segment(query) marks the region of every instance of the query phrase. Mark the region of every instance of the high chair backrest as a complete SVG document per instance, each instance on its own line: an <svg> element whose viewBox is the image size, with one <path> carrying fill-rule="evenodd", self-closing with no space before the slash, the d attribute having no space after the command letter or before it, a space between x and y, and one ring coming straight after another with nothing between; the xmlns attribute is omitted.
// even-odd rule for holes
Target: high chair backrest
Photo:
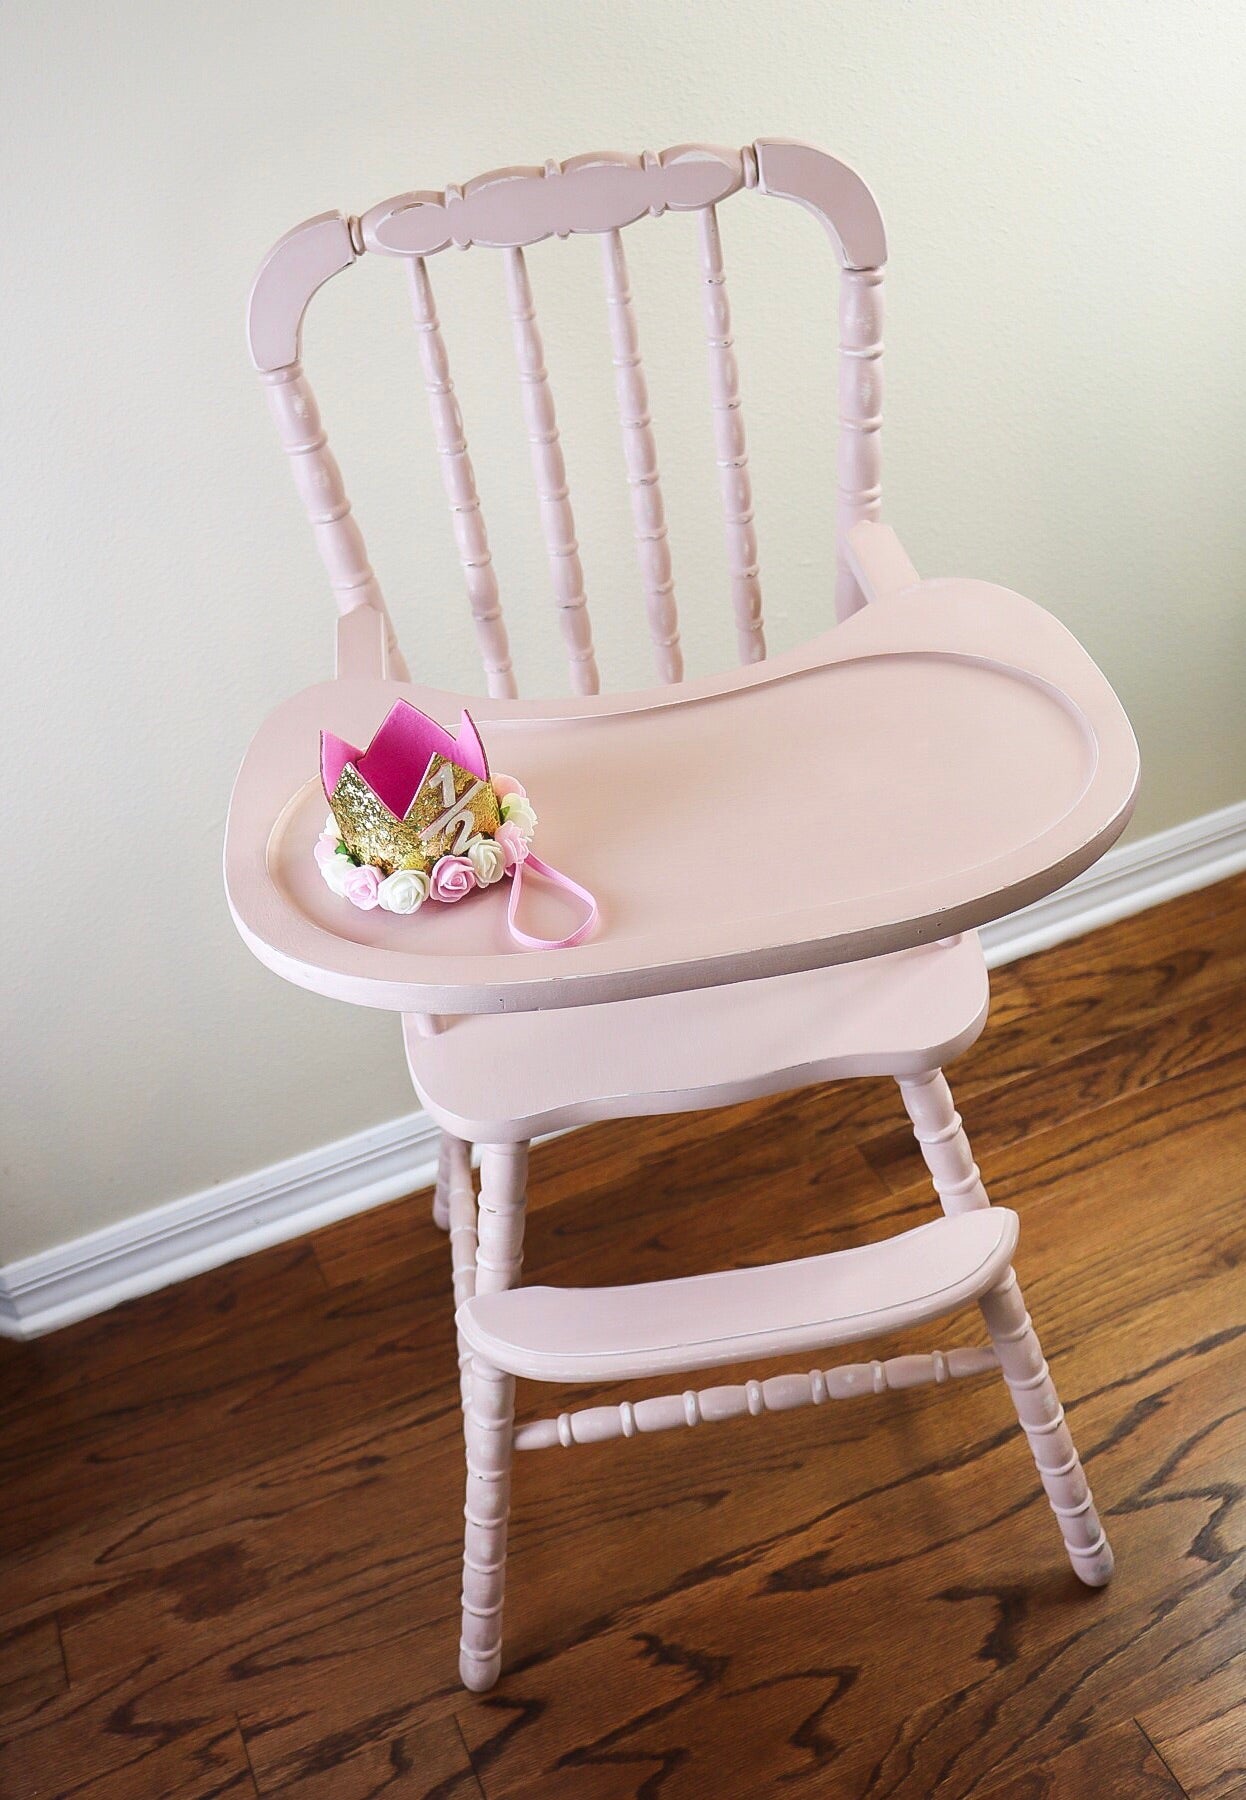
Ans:
<svg viewBox="0 0 1246 1800"><path fill-rule="evenodd" d="M750 664L766 655L748 459L716 207L743 188L795 201L822 221L841 264L840 305L836 613L841 620L863 603L846 554L846 535L859 520L877 515L880 489L882 267L887 253L881 215L867 187L852 170L812 144L765 138L738 151L694 144L636 157L611 152L491 172L459 188L403 194L353 218L330 212L307 221L277 242L257 274L248 308L248 340L341 610L385 606L299 358L302 316L318 287L366 253L397 257L406 264L419 353L452 521L490 696L516 694L506 628L470 455L433 296L427 259L450 246L500 249L552 585L575 692L594 693L600 685L564 461L524 251L549 236L600 235L611 342L634 530L656 672L663 683L683 678L678 617L658 463L621 228L669 210L696 214L715 448L740 661ZM390 629L390 671L406 674Z"/></svg>

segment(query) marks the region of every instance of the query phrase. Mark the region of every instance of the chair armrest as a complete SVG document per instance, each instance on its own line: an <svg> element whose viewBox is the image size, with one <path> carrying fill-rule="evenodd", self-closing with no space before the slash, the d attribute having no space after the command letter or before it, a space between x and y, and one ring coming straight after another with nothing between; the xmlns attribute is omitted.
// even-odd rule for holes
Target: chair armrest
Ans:
<svg viewBox="0 0 1246 1800"><path fill-rule="evenodd" d="M918 574L892 529L886 525L868 520L859 522L848 534L846 541L847 559L862 592L870 603L884 600L919 582Z"/></svg>
<svg viewBox="0 0 1246 1800"><path fill-rule="evenodd" d="M336 678L389 679L388 622L384 613L365 603L342 615L338 620L336 642Z"/></svg>

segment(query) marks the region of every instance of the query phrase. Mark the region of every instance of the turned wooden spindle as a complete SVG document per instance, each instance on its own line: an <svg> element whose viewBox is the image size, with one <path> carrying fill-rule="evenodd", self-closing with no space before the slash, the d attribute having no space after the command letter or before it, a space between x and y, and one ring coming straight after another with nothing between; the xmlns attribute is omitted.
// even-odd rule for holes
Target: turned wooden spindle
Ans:
<svg viewBox="0 0 1246 1800"><path fill-rule="evenodd" d="M458 552L465 579L489 696L514 697L517 691L497 583L461 414L450 373L448 357L423 257L409 258L411 304L420 361Z"/></svg>
<svg viewBox="0 0 1246 1800"><path fill-rule="evenodd" d="M532 1422L515 1430L515 1449L524 1450L599 1442L767 1413L777 1413L826 1402L938 1384L982 1373L998 1366L995 1350L989 1347L968 1347L772 1377L768 1379L579 1410Z"/></svg>
<svg viewBox="0 0 1246 1800"><path fill-rule="evenodd" d="M619 230L611 230L602 235L604 275L612 355L635 540L645 596L656 669L662 682L679 682L684 674L666 521L647 388L634 313L627 263Z"/></svg>
<svg viewBox="0 0 1246 1800"><path fill-rule="evenodd" d="M1106 1585L1113 1571L1113 1554L1093 1503L1093 1498L1014 1271L1010 1269L1002 1282L980 1300L979 1305L1047 1497L1058 1522L1072 1567L1082 1582L1095 1587Z"/></svg>
<svg viewBox="0 0 1246 1800"><path fill-rule="evenodd" d="M882 339L882 268L845 269L841 273L840 299L838 489L836 613L841 621L866 603L846 555L846 536L859 521L879 516L881 485Z"/></svg>
<svg viewBox="0 0 1246 1800"><path fill-rule="evenodd" d="M432 1208L433 1223L444 1232L449 1226L450 1148L454 1140L448 1133L439 1130L437 1169Z"/></svg>
<svg viewBox="0 0 1246 1800"><path fill-rule="evenodd" d="M397 679L406 680L408 675L376 576L370 565L362 535L348 499L338 463L329 448L315 397L298 360L287 366L260 373L267 400L334 593L341 614L370 605L385 618L389 672Z"/></svg>
<svg viewBox="0 0 1246 1800"><path fill-rule="evenodd" d="M1087 1482L1014 1271L1010 1268L998 1284L978 1302L1004 1377L1075 1573L1089 1586L1104 1586L1112 1574L1113 1556L1097 1514ZM914 1078L901 1078L898 1084L944 1212L954 1214L990 1206L988 1197L945 1078L939 1070Z"/></svg>
<svg viewBox="0 0 1246 1800"><path fill-rule="evenodd" d="M473 1691L484 1691L495 1683L499 1670L513 1438L514 1379L476 1357L472 1358L465 1424L467 1459L460 1671L464 1684ZM514 1286L521 1268L528 1145L487 1145L482 1152L480 1197L476 1220L475 1288L484 1295ZM456 1271L456 1304L461 1303Z"/></svg>
<svg viewBox="0 0 1246 1800"><path fill-rule="evenodd" d="M507 298L520 377L523 407L539 501L541 521L573 690L578 693L596 693L600 686L565 464L531 286L523 250L514 247L503 252Z"/></svg>
<svg viewBox="0 0 1246 1800"><path fill-rule="evenodd" d="M470 1160L470 1145L447 1136L447 1227L449 1231L454 1306L456 1310L474 1295L476 1290L477 1212ZM461 1333L456 1333L462 1403L465 1409L470 1399L471 1354Z"/></svg>
<svg viewBox="0 0 1246 1800"><path fill-rule="evenodd" d="M943 1072L936 1070L914 1078L901 1078L898 1084L916 1138L944 1212L950 1215L989 1205L989 1199Z"/></svg>
<svg viewBox="0 0 1246 1800"><path fill-rule="evenodd" d="M464 1420L467 1467L459 1675L468 1690L483 1692L496 1682L500 1669L513 1427L515 1379L476 1359L473 1367L470 1399Z"/></svg>
<svg viewBox="0 0 1246 1800"><path fill-rule="evenodd" d="M725 522L729 572L740 662L749 664L765 658L765 647L753 502L737 366L717 213L711 206L698 214L703 310L708 348L711 399L717 468Z"/></svg>

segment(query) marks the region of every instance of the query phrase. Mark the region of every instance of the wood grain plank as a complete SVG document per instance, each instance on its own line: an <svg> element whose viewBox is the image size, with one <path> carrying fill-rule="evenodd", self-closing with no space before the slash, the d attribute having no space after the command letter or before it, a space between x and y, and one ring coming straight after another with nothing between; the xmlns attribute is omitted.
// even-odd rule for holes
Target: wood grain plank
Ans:
<svg viewBox="0 0 1246 1800"><path fill-rule="evenodd" d="M99 1773L80 1778L82 1758L70 1725L61 1734L42 1733L33 1756L31 1742L0 1746L0 1791L6 1800L79 1800L235 1800L257 1800L257 1790L236 1720L185 1720L157 1735L135 1728L123 1699L105 1725Z"/></svg>
<svg viewBox="0 0 1246 1800"><path fill-rule="evenodd" d="M979 1092L961 1109L978 1159L1074 1118L1094 1113L1119 1098L1159 1086L1207 1063L1219 1061L1246 1048L1246 984L1159 1016L1149 1025L1112 1038L1030 1075L1007 1081ZM894 1192L921 1178L924 1164L906 1122L859 1145L861 1155Z"/></svg>
<svg viewBox="0 0 1246 1800"><path fill-rule="evenodd" d="M386 1489L341 1490L340 1504L294 1549L245 1526L247 1548L261 1565L274 1556L263 1592L249 1592L250 1573L234 1571L236 1602L213 1617L179 1616L188 1555L177 1515L165 1525L158 1576L67 1622L71 1660L85 1679L120 1646L163 1647L162 1665L138 1679L144 1717L157 1721L203 1705L236 1707L266 1726L266 1744L291 1755L290 1728L272 1725L303 1692L316 1693L315 1729L328 1738L349 1731L349 1720L383 1695L415 1722L439 1688L451 1693L461 1471L452 1403L447 1402L445 1455L419 1454L415 1427L410 1455ZM555 1457L525 1459L517 1504L514 1644L558 1645L568 1632L566 1570L581 1559L607 1571L589 1614L622 1597L652 1595L656 1575L675 1585L709 1556L726 1562L789 1505L802 1518L813 1494L835 1493L861 1479L867 1488L895 1484L899 1501L880 1515L878 1498L864 1508L864 1531L922 1537L931 1525L920 1472L932 1472L919 1447L946 1424L1000 1434L1000 1398L975 1389L972 1400L930 1394L894 1412L887 1401L757 1426L743 1475L733 1428L691 1439L676 1453L661 1454L658 1441L583 1453L571 1476ZM1176 1179L1160 1183L1154 1230L1185 1242L1201 1171L1243 1158L1242 1114L1220 1076L1204 1071L1187 1082L1174 1114L1207 1112L1198 1141L1185 1145ZM1103 1200L1132 1175L1128 1163L1112 1156L1088 1187L1080 1140L1066 1146L1049 1133L1046 1161L1066 1162L1071 1176L1060 1205L1079 1206L1110 1247L1113 1213ZM1202 1219L1215 1253L1181 1285L1185 1303L1242 1248L1242 1197L1229 1186ZM1169 1270L1154 1242L1138 1238L1135 1304L1168 1291ZM1033 1244L1035 1278L1061 1277L1068 1235L1056 1220ZM1075 1295L1066 1333L1077 1346L1102 1308L1099 1292L1085 1286ZM1037 1552L1050 1559L1056 1542L1042 1504L1034 1508ZM377 1454L360 1445L340 1450L343 1467ZM421 1520L406 1498L418 1491L431 1541L420 1545ZM279 1483L243 1502L272 1510ZM300 1480L294 1458L284 1484L293 1506ZM1119 1356L1119 1340L1110 1330L1096 1353ZM1012 1474L1028 1479L1011 1433ZM1124 1113L1148 1103L1136 1097L1116 1110ZM107 1683L93 1717L107 1713ZM212 1547L191 1535L196 1556Z"/></svg>
<svg viewBox="0 0 1246 1800"><path fill-rule="evenodd" d="M991 1783L981 1792L981 1800L1085 1800L1094 1793L1120 1797L1124 1800L1183 1800L1182 1790L1142 1730L1130 1720L1106 1732L1094 1735L1043 1764L1025 1764L998 1783Z"/></svg>
<svg viewBox="0 0 1246 1800"><path fill-rule="evenodd" d="M35 1618L0 1633L0 1732L11 1721L42 1705L46 1700L65 1691L68 1684L56 1617Z"/></svg>
<svg viewBox="0 0 1246 1800"><path fill-rule="evenodd" d="M20 1411L43 1407L71 1390L86 1387L112 1376L161 1363L177 1345L204 1347L237 1330L242 1319L251 1327L264 1318L307 1304L323 1294L324 1286L311 1241L304 1239L262 1250L230 1264L125 1303L108 1312L22 1345L0 1340L8 1355L0 1382L0 1430Z"/></svg>
<svg viewBox="0 0 1246 1800"><path fill-rule="evenodd" d="M471 1763L457 1719L449 1715L393 1730L383 1716L368 1716L357 1729L358 1743L345 1745L335 1740L313 1744L311 1752L265 1768L260 1794L302 1800L376 1800L380 1796L396 1796L398 1800L483 1800L483 1792Z"/></svg>
<svg viewBox="0 0 1246 1800"><path fill-rule="evenodd" d="M1068 1606L1072 1578L1065 1576L1050 1521L1011 1433L998 1436L998 1410L994 1411L997 1444L1008 1442L1022 1459L1011 1464L1017 1487L1001 1489L1001 1477L980 1452L967 1451L953 1469L943 1459L923 1459L911 1438L903 1465L926 1472L921 1486L899 1476L885 1499L868 1479L869 1457L863 1472L870 1492L860 1525L861 1540L854 1560L845 1542L846 1519L836 1517L828 1548L812 1543L801 1547L802 1532L814 1534L814 1521L794 1532L780 1567L770 1572L762 1585L767 1592L834 1590L833 1663L853 1633L844 1627L845 1590L854 1571L880 1562L880 1576L893 1564L903 1565L907 1579L861 1603L867 1632L879 1618L890 1623L899 1610L910 1620L919 1620L916 1597L927 1590L914 1568L935 1545L943 1565L960 1563L964 1572L951 1588L982 1590L982 1605L989 1609L983 1633L990 1635L990 1580L983 1581L982 1566L996 1560L1005 1573L999 1583L1002 1605L1005 1591L1023 1599L1030 1591L1043 1597L1045 1581L1054 1578L1057 1586L1047 1594L1042 1615L1074 1640L1086 1631L1081 1593L1075 1607ZM1039 1308L1049 1345L1057 1335L1069 1345L1056 1368L1075 1426L1086 1439L1083 1417L1092 1419L1092 1436L1082 1444L1110 1515L1127 1518L1132 1528L1164 1510L1146 1488L1173 1449L1173 1420L1188 1418L1196 1436L1193 1415L1186 1415L1201 1379L1196 1374L1181 1383L1182 1401L1170 1394L1171 1370L1162 1361L1154 1375L1155 1390L1139 1390L1122 1358L1119 1329L1111 1318L1094 1327L1117 1277L1111 1251L1119 1246L1119 1219L1101 1205L1104 1193L1141 1191L1127 1151L1108 1131L1106 1154L1096 1164L1077 1140L1068 1145L1047 1144L1048 1159L1064 1168L1064 1192L1055 1192L1048 1179L1044 1206L1052 1206L1051 1229L1025 1251L1021 1270L1031 1297L1046 1278L1062 1283L1050 1297L1063 1302L1056 1321ZM528 1586L521 1575L522 1552L516 1558L509 1637L516 1666L501 1702L513 1727L507 1741L507 1778L516 1770L522 1780L548 1779L555 1759L545 1760L538 1749L531 1761L520 1752L525 1734L538 1744L545 1732L561 1744L583 1742L590 1722L568 1717L566 1696L578 1692L593 1695L598 1729L592 1739L612 1733L635 1714L611 1715L615 1694L628 1695L636 1678L636 1644L655 1631L662 1640L690 1647L683 1621L689 1594L706 1588L704 1615L698 1610L690 1648L701 1654L709 1636L714 1656L728 1657L734 1671L746 1655L755 1680L790 1665L794 1646L825 1643L826 1618L789 1616L782 1631L766 1644L773 1660L753 1656L761 1635L747 1605L757 1579L755 1549L747 1551L737 1538L733 1552L719 1562L708 1556L698 1565L698 1579L686 1575L676 1601L653 1591L631 1613L615 1614L606 1633L623 1674L609 1675L596 1657L603 1647L597 1634L592 1662L570 1684L566 1646L555 1655L558 1689L546 1688L542 1645L558 1640L549 1595L557 1588L552 1566L544 1584ZM1182 1118L1179 1105L1167 1145L1144 1114L1148 1104L1145 1095L1118 1104L1117 1114L1143 1113L1136 1159L1143 1167L1158 1143L1166 1149L1171 1166L1166 1168L1156 1197L1157 1218L1135 1222L1136 1279L1168 1270L1161 1247L1178 1238L1197 1237L1189 1222L1196 1218L1204 1184L1221 1182L1228 1171L1236 1176L1217 1220L1209 1222L1197 1254L1203 1261L1203 1273L1178 1282L1175 1298L1161 1274L1148 1307L1135 1287L1129 1304L1141 1341L1153 1345L1187 1343L1195 1328L1207 1326L1213 1341L1203 1355L1223 1358L1226 1372L1240 1366L1240 1286L1234 1263L1244 1250L1241 1226L1232 1217L1246 1196L1242 1191L1246 1139L1240 1117L1243 1070L1239 1062L1231 1084L1205 1070L1187 1080L1187 1113L1198 1103L1216 1115L1200 1127ZM1218 1442L1213 1494L1191 1497L1189 1534L1163 1544L1132 1544L1127 1533L1121 1559L1136 1572L1157 1557L1163 1568L1161 1583L1171 1586L1191 1543L1233 1492L1233 1480L1241 1461L1240 1405L1228 1372L1201 1426L1209 1443ZM853 1725L881 1709L915 1678L911 1648L899 1675L884 1634L876 1634L867 1651L849 1659L863 1674L852 1713ZM931 1664L915 1672L919 1692L925 1679L937 1684L944 1663L973 1667L982 1638L959 1648L948 1643L948 1622L944 1615L913 1625L923 1644L937 1647ZM1078 1240L1072 1225L1110 1222L1105 1251L1093 1244L1088 1250L1087 1268L1098 1278L1069 1286L1061 1270L1067 1268L1065 1245ZM1089 1384L1078 1368L1113 1373L1106 1391L1116 1396L1097 1435L1093 1430L1094 1413L1084 1414L1075 1401ZM955 1425L964 1428L971 1444L974 1424L989 1443L992 1431L979 1410L989 1396L981 1387L957 1399ZM1112 1607L1119 1590L1110 1590L1105 1609L1112 1621L1112 1657L1130 1654L1131 1632L1142 1628L1138 1620L1123 1631ZM710 1747L722 1737L724 1720L708 1702L702 1742ZM1148 1465L1132 1475L1123 1467L1135 1440L1146 1441ZM1063 1689L1048 1692L1048 1703L1058 1702L1064 1730L1074 1728L1066 1710L1076 1702ZM1111 1448L1114 1463L1111 1479L1095 1467L1098 1442ZM1006 1504L1001 1512L1001 1492L1013 1491L1024 1510L1025 1530ZM910 1411L895 1423L912 1433L914 1414L923 1424L933 1415ZM491 1735L468 1739L477 1757L487 1756ZM661 1568L651 1543L639 1547L648 1568ZM1099 1701L1113 1724L1114 1694L1108 1690ZM1190 1607L1185 1629L1197 1618L1205 1593ZM1027 1179L1043 1181L1042 1164L1025 1168ZM584 1598L599 1627L602 1613L594 1607L595 1593ZM1172 1527L1183 1511L1174 1499L1168 1522ZM896 1557L879 1551L891 1542L904 1550ZM990 1529L992 1517L1007 1523L1002 1535ZM526 1627L529 1607L538 1609L533 1630ZM683 1698L673 1686L659 1704ZM716 1621L727 1611L732 1619L725 1632ZM525 1501L523 1483L516 1494L521 1517ZM492 1791L488 1767L481 1763L486 1791ZM677 1616L665 1631L666 1611L671 1606ZM1127 1496L1134 1496L1136 1510L1123 1512ZM798 1731L801 1719L790 1720L790 1731ZM935 1494L948 1496L935 1510ZM972 1741L983 1735L973 1722ZM1036 1252L1039 1270L1028 1267ZM886 1675L882 1689L876 1684L880 1672ZM514 1713L522 1714L523 1726L514 1722ZM1192 1353L1192 1370L1202 1358Z"/></svg>
<svg viewBox="0 0 1246 1800"><path fill-rule="evenodd" d="M328 1433L337 1425L398 1402L411 1403L446 1373L437 1359L447 1331L444 1260L411 1269L390 1287L370 1286L365 1300L352 1291L321 1293L274 1315L245 1320L217 1340L209 1357L196 1342L174 1345L166 1357L62 1392L43 1405L35 1398L9 1415L0 1438L0 1475L7 1501L0 1519L0 1556L85 1518L115 1517L133 1506L170 1498L201 1480L207 1445L221 1476Z"/></svg>
<svg viewBox="0 0 1246 1800"><path fill-rule="evenodd" d="M1191 1800L1235 1800L1246 1791L1246 1648L1195 1686L1183 1689L1141 1714L1139 1722Z"/></svg>
<svg viewBox="0 0 1246 1800"><path fill-rule="evenodd" d="M1008 1507L991 1454L975 1442L965 1460L925 1466L926 1503L917 1489L870 1493L854 1521L851 1500L779 1544L740 1546L733 1564L700 1566L681 1589L616 1615L584 1642L563 1644L549 1661L535 1648L506 1674L497 1695L465 1713L464 1724L487 1794L608 1792L610 1771L664 1769L663 1796L755 1793L766 1780L799 1791L928 1795L972 1794L1013 1755L1057 1754L1087 1733L1107 1728L1166 1676L1169 1660L1220 1655L1237 1630L1235 1592L1242 1576L1240 1558L1220 1552L1214 1572L1192 1564L1191 1551L1214 1508L1150 1484L1169 1447L1156 1400L1189 1407L1200 1376L1185 1381L1135 1384L1127 1404L1104 1409L1102 1436L1128 1443L1139 1472L1126 1498L1150 1500L1113 1523L1130 1586L1100 1596L1088 1595L1053 1561L1041 1504ZM929 1546L918 1548L910 1531L913 1507L922 1508ZM992 1491L994 1518L975 1515L976 1490ZM1222 1484L1239 1444L1213 1470ZM1232 1403L1229 1375L1214 1405Z"/></svg>
<svg viewBox="0 0 1246 1800"><path fill-rule="evenodd" d="M8 1550L0 1555L0 1633L27 1638L16 1667L35 1686L0 1727L0 1795L69 1794L285 1793L337 1799L372 1793L719 1796L770 1791L981 1799L1005 1781L1111 1789L1096 1759L1117 1746L1132 1777L1138 1719L1210 1795L1234 1793L1241 1621L1246 1151L1246 1057L1237 1016L1246 986L1246 878L1001 971L987 1036L952 1075L994 1197L1022 1211L1020 1272L1119 1555L1118 1582L1096 1595L1074 1584L999 1384L989 1381L519 1461L504 1677L483 1701L463 1694L454 1672L462 1472L445 1245L421 1197L345 1225L230 1283L186 1287L22 1355L0 1419ZM535 1154L528 1271L566 1282L651 1277L842 1246L931 1216L929 1184L906 1178L879 1147L900 1119L893 1083L858 1082L776 1097L722 1114L611 1124L546 1144ZM521 1409L542 1413L571 1396L526 1384ZM947 1343L981 1339L973 1313L938 1334ZM57 1677L49 1655L59 1621L66 1660ZM926 1344L924 1335L879 1344L879 1354Z"/></svg>

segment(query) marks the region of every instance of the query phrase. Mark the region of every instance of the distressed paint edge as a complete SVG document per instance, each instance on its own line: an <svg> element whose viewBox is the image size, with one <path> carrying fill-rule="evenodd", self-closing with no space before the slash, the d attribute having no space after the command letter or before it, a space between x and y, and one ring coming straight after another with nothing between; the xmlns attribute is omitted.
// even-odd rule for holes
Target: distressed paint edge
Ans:
<svg viewBox="0 0 1246 1800"><path fill-rule="evenodd" d="M30 1339L105 1311L120 1303L427 1187L436 1179L438 1131L431 1119L417 1111L142 1213L103 1229L0 1267L0 1337ZM1099 863L1055 894L979 930L988 965L995 968L1246 870L1246 799L1109 851Z"/></svg>

